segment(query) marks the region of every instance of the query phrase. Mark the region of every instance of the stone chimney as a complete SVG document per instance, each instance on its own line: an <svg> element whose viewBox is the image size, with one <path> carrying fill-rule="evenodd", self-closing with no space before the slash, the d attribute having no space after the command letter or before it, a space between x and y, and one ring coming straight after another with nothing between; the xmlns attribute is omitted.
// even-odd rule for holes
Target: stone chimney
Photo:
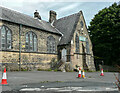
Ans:
<svg viewBox="0 0 120 93"><path fill-rule="evenodd" d="M57 16L56 12L51 10L49 13L50 13L49 20L50 24L51 23L56 20L56 16Z"/></svg>
<svg viewBox="0 0 120 93"><path fill-rule="evenodd" d="M40 16L38 11L36 10L34 13L34 18L40 19L41 21L41 16Z"/></svg>

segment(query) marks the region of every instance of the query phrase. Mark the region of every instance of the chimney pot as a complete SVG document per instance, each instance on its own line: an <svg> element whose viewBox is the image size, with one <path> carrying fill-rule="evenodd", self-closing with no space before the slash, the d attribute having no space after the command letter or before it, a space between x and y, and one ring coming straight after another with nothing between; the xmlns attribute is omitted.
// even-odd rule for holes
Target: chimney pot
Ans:
<svg viewBox="0 0 120 93"><path fill-rule="evenodd" d="M57 15L55 11L50 10L49 15L50 13L49 20L50 24L51 23L56 20L56 17Z"/></svg>

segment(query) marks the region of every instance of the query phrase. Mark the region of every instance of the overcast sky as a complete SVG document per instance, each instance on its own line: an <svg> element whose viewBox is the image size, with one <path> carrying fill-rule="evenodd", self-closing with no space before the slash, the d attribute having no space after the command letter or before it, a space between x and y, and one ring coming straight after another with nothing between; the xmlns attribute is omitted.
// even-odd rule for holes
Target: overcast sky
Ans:
<svg viewBox="0 0 120 93"><path fill-rule="evenodd" d="M48 21L49 19L49 11L52 10L56 11L57 13L57 19L58 19L65 16L71 15L71 14L79 12L81 10L82 10L84 15L87 26L89 25L89 23L96 13L98 13L98 11L113 4L115 2L86 2L88 1L84 2L80 2L80 1L75 2L72 0L72 2L62 2L64 1L58 2L51 0L53 1L49 2L44 0L40 1L42 0L29 0L31 1L23 0L2 0L1 6L6 7L13 10L18 11L25 14L32 16L33 16L34 11L37 10L38 10L40 14L42 19Z"/></svg>

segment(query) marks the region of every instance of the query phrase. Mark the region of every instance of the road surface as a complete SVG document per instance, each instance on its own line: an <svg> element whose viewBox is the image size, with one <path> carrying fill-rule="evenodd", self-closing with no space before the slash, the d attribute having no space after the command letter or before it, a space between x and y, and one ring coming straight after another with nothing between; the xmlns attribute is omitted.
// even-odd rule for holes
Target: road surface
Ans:
<svg viewBox="0 0 120 93"><path fill-rule="evenodd" d="M29 93L34 91L38 92L41 91L47 93L47 92L51 93L58 92L69 93L67 92L74 93L79 93L80 90L81 92L82 93L105 93L102 91L109 91L111 93L117 93L118 91L117 87L115 83L116 81L115 77L112 72L104 72L104 76L100 76L100 72L86 72L85 75L86 78L85 79L79 78L77 78L78 72L61 72L43 71L25 71L23 72L7 72L7 77L8 85L3 85L5 86L0 85L1 88L2 86L2 91L13 91L10 93L19 93L18 91L25 93L23 92L28 93L24 91L29 91ZM118 73L115 74L118 75Z"/></svg>

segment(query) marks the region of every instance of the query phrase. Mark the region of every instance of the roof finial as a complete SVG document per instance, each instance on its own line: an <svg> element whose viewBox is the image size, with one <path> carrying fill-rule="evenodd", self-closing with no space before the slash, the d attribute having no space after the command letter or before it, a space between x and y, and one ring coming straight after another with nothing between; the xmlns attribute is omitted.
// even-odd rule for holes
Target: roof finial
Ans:
<svg viewBox="0 0 120 93"><path fill-rule="evenodd" d="M40 16L38 11L36 9L34 13L34 18L37 18L41 20L41 16Z"/></svg>

